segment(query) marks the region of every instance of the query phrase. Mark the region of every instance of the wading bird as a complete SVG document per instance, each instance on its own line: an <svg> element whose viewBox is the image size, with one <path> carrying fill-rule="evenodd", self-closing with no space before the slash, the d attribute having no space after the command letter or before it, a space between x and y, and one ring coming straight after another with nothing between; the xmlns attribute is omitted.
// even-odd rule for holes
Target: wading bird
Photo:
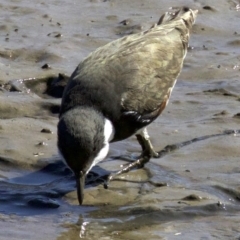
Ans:
<svg viewBox="0 0 240 240"><path fill-rule="evenodd" d="M142 154L138 159L116 173L109 175L107 183L117 175L135 168L143 167L152 157L158 157L158 153L153 148L146 127L158 117L167 105L173 88L183 65L183 61L187 53L190 31L197 15L197 10L183 8L175 12L166 13L160 18L159 22L146 31L130 35L111 42L97 49L81 62L73 73L64 91L62 101L58 126L58 147L66 163L71 169L76 177L78 201L82 205L85 177L92 167L105 158L109 150L109 143L123 140L135 134L142 149Z"/></svg>

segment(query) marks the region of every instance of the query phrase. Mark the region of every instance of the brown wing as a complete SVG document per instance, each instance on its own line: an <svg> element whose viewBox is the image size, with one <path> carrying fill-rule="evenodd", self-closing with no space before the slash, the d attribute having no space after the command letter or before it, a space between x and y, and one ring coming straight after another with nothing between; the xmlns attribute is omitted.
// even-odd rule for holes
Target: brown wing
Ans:
<svg viewBox="0 0 240 240"><path fill-rule="evenodd" d="M100 49L92 54L92 58L101 56L104 70L108 70L115 82L120 81L122 86L124 86L124 90L121 97L122 112L136 112L142 115L159 112L167 103L173 87L182 68L183 61L185 57L187 49L189 37L189 31L194 20L194 13L190 10L184 10L188 11L182 15L172 17L169 19L165 16L161 19L160 24L165 23L162 25L158 25L142 33L129 36L110 43Z"/></svg>
<svg viewBox="0 0 240 240"><path fill-rule="evenodd" d="M124 74L124 78L126 82L127 89L122 96L122 106L124 110L129 111L129 110L136 111L141 114L147 114L161 107L168 99L172 89L181 70L185 52L180 37L174 31L159 39L157 38L148 38L142 48L128 56L128 58L121 57L121 62L126 62L126 64L132 64L124 69L131 69Z"/></svg>
<svg viewBox="0 0 240 240"><path fill-rule="evenodd" d="M122 95L122 99L121 103L123 112L134 112L140 114L142 119L150 118L154 118L160 114L167 104L173 87L182 68L183 62L186 55L189 38L189 31L192 26L196 12L184 9L187 12L173 21L172 18L165 20L165 17L162 17L160 23L167 21L165 25L156 26L145 32L139 38L122 45L119 54L115 54L114 63L119 62L122 66L122 73L121 77L124 79L127 89Z"/></svg>
<svg viewBox="0 0 240 240"><path fill-rule="evenodd" d="M184 58L186 54L189 36L189 31L194 20L194 15L191 10L175 19L170 18L169 23L167 18L162 18L160 22L164 25L158 25L145 32L128 36L109 43L90 54L78 67L72 76L71 82L68 86L66 92L78 88L75 95L71 95L72 100L66 101L70 105L73 101L75 105L82 104L83 101L87 101L95 106L99 105L107 117L113 115L108 109L119 111L124 115L131 116L138 121L151 121L159 115L166 105L176 80L181 70ZM63 111L69 107L62 106ZM108 104L112 104L112 108L108 108ZM80 99L78 93L83 94Z"/></svg>

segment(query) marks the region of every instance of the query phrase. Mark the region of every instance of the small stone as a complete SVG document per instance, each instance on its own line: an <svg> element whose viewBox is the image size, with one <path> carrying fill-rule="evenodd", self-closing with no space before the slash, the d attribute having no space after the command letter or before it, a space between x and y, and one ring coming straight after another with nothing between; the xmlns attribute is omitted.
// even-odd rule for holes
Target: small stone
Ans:
<svg viewBox="0 0 240 240"><path fill-rule="evenodd" d="M219 113L214 114L214 116L227 115L229 113L225 110L224 110Z"/></svg>
<svg viewBox="0 0 240 240"><path fill-rule="evenodd" d="M235 118L240 118L240 113L238 113L233 116Z"/></svg>
<svg viewBox="0 0 240 240"><path fill-rule="evenodd" d="M40 68L45 69L50 69L51 68L49 64L45 63L47 64L45 64Z"/></svg>
<svg viewBox="0 0 240 240"><path fill-rule="evenodd" d="M121 20L120 24L127 25L131 22L130 21L129 19L126 19L122 21Z"/></svg>
<svg viewBox="0 0 240 240"><path fill-rule="evenodd" d="M195 194L191 194L191 195L185 197L181 200L190 201L198 201L202 200L202 197L199 196Z"/></svg>
<svg viewBox="0 0 240 240"><path fill-rule="evenodd" d="M204 44L203 47L204 50L208 50L208 49Z"/></svg>
<svg viewBox="0 0 240 240"><path fill-rule="evenodd" d="M41 17L45 18L49 18L49 15L47 14L45 14Z"/></svg>
<svg viewBox="0 0 240 240"><path fill-rule="evenodd" d="M50 129L44 128L40 131L43 133L48 133L52 134L53 133Z"/></svg>
<svg viewBox="0 0 240 240"><path fill-rule="evenodd" d="M63 36L63 35L59 33L54 36L55 38L59 38Z"/></svg>
<svg viewBox="0 0 240 240"><path fill-rule="evenodd" d="M202 9L207 10L215 12L216 10L210 6L207 5L202 7L204 8Z"/></svg>
<svg viewBox="0 0 240 240"><path fill-rule="evenodd" d="M45 142L44 141L40 142L37 144L35 145L38 146L45 146L49 145Z"/></svg>
<svg viewBox="0 0 240 240"><path fill-rule="evenodd" d="M221 208L225 210L226 210L225 204L219 201L218 201L216 205L220 208Z"/></svg>

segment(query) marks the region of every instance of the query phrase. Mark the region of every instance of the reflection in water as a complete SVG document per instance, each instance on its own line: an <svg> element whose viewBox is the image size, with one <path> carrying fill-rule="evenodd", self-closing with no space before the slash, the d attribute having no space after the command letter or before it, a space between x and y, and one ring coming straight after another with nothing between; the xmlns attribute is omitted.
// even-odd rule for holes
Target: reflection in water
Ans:
<svg viewBox="0 0 240 240"><path fill-rule="evenodd" d="M81 227L79 235L80 238L84 238L86 235L85 231L86 233L86 226L90 223L88 222L83 222L81 225Z"/></svg>
<svg viewBox="0 0 240 240"><path fill-rule="evenodd" d="M235 206L228 205L226 210L225 206L216 202L214 203L209 203L209 200L205 200L203 206L187 206L180 204L176 207L164 207L165 204L160 203L154 207L142 206L135 206L131 205L125 206L125 210L121 210L121 208L109 206L100 207L98 210L87 214L87 218L81 215L77 223L68 225L67 227L68 231L63 233L57 240L71 240L84 239L91 240L112 239L116 240L125 239L175 239L174 236L178 236L182 239L196 239L194 234L208 238L211 234L220 237L228 236L227 224L224 228L224 219L231 218L232 226L238 227L237 217L240 208ZM219 231L215 226L222 225L221 232L226 230L226 234L219 233ZM207 226L204 222L208 222ZM188 228L190 224L192 228ZM193 203L189 205L195 205Z"/></svg>

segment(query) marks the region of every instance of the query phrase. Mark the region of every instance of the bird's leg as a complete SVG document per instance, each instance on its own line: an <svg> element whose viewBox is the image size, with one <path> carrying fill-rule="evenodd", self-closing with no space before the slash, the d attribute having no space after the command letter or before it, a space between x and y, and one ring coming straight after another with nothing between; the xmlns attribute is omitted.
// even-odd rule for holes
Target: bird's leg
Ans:
<svg viewBox="0 0 240 240"><path fill-rule="evenodd" d="M141 157L144 157L146 155L150 155L150 157L158 158L159 157L159 153L156 152L153 147L149 136L146 128L142 129L136 134L136 136L138 141L142 148L142 152Z"/></svg>
<svg viewBox="0 0 240 240"><path fill-rule="evenodd" d="M105 183L104 184L104 188L108 188L108 185L110 181L111 181L117 176L130 171L135 168L142 168L149 161L151 157L159 157L159 153L155 152L152 145L146 128L145 128L138 133L136 135L138 141L142 148L142 153L139 158L135 161L129 164L128 165L117 172L109 175Z"/></svg>
<svg viewBox="0 0 240 240"><path fill-rule="evenodd" d="M150 138L149 136L146 128L139 130L135 135L140 145L141 145L142 151L141 155L137 157L129 156L125 156L116 157L116 159L120 159L119 158L126 161L131 162L135 161L140 158L145 156L146 154L147 156L149 155L154 158L159 158L159 153L155 151L150 140Z"/></svg>

